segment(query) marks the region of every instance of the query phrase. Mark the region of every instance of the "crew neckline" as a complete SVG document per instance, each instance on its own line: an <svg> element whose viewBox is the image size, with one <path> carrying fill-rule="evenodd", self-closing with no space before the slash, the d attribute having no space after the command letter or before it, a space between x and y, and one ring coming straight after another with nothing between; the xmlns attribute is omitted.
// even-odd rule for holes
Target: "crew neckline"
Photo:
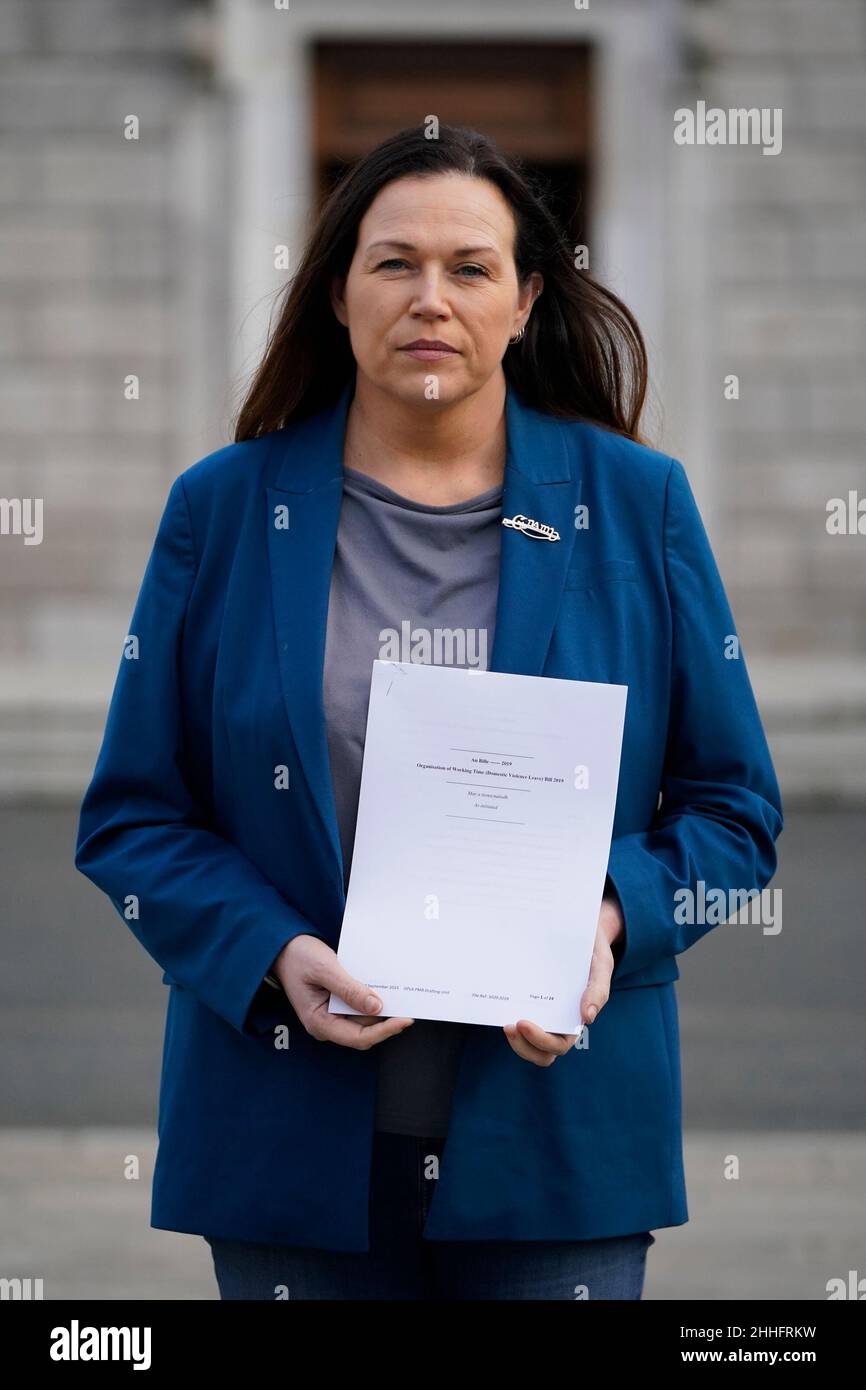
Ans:
<svg viewBox="0 0 866 1390"><path fill-rule="evenodd" d="M388 485L356 469L344 466L343 470L344 478L357 482L366 490L377 495L381 498L405 509L444 514L481 509L483 504L491 504L502 496L504 486L501 482L479 494L455 503L442 505L428 504L402 495Z"/></svg>

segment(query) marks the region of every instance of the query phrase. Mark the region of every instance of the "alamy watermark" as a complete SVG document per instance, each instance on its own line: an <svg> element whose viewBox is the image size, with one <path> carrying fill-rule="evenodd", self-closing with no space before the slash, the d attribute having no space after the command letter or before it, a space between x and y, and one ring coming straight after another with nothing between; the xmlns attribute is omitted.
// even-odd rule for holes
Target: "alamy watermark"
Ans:
<svg viewBox="0 0 866 1390"><path fill-rule="evenodd" d="M708 108L705 101L699 100L694 111L689 108L678 108L674 113L674 141L679 145L762 145L762 155L776 155L782 151L782 108Z"/></svg>
<svg viewBox="0 0 866 1390"><path fill-rule="evenodd" d="M698 879L695 890L685 888L676 890L674 894L675 903L674 920L678 925L714 925L734 920L762 926L764 935L776 935L782 930L782 889L734 889L708 888L704 880Z"/></svg>
<svg viewBox="0 0 866 1390"><path fill-rule="evenodd" d="M413 627L409 620L403 620L399 628L384 628L379 631L379 660L397 662L487 668L487 628L437 628Z"/></svg>
<svg viewBox="0 0 866 1390"><path fill-rule="evenodd" d="M1 497L0 502L0 535L23 535L25 545L37 545L42 543L43 535L43 498L9 498Z"/></svg>

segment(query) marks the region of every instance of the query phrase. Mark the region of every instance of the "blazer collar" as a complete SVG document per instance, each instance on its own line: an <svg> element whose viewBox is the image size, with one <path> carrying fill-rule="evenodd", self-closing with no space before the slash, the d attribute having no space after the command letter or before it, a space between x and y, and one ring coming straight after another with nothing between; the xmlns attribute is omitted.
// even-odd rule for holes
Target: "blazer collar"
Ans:
<svg viewBox="0 0 866 1390"><path fill-rule="evenodd" d="M297 750L316 810L331 874L342 896L345 891L341 845L330 767L323 698L324 655L331 576L342 499L343 451L347 413L354 391L353 375L334 406L274 435L279 464L274 484L266 488L268 551L279 671L287 712ZM575 538L574 519L586 432L568 432L565 423L529 407L508 384L506 398L507 453L503 486L502 517L522 515L551 526L559 533L559 541L538 540L515 528L502 527L499 585L494 638L488 669L526 675L542 674Z"/></svg>

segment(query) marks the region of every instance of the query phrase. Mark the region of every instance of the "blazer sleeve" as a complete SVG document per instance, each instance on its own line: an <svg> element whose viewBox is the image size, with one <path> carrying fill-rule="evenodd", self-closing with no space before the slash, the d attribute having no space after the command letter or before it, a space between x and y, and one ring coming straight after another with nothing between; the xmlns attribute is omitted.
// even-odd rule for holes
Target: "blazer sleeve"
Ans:
<svg viewBox="0 0 866 1390"><path fill-rule="evenodd" d="M180 683L180 652L186 612L197 569L188 504L181 476L171 487L136 602L129 635L138 641L137 657L125 653L117 675L98 758L80 810L74 865L105 892L143 947L174 980L245 1035L258 1037L274 1025L273 994L263 987L264 976L281 949L299 933L324 937L235 846L207 826L182 771L191 751L184 746Z"/></svg>
<svg viewBox="0 0 866 1390"><path fill-rule="evenodd" d="M780 791L742 653L726 657L726 639L736 632L729 602L684 468L674 459L668 474L663 538L665 570L672 618L671 695L661 801L650 828L613 839L607 872L622 905L626 935L615 950L614 980L649 967L692 946L715 922L685 925L676 893L686 888L696 894L699 879L710 889L763 890L774 874L777 862L775 842L784 825Z"/></svg>

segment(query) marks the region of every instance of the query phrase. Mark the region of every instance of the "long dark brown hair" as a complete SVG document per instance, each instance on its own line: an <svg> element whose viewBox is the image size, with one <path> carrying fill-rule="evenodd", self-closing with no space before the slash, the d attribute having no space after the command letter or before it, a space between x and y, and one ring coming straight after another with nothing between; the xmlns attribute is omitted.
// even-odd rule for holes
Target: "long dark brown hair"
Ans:
<svg viewBox="0 0 866 1390"><path fill-rule="evenodd" d="M328 196L312 228L297 271L280 293L285 301L236 419L235 442L274 431L333 405L356 367L347 330L334 315L330 294L333 279L346 277L355 252L360 221L379 191L397 178L455 173L488 180L500 190L512 210L516 225L514 257L520 283L536 270L544 277L543 291L534 303L522 340L508 348L502 365L507 380L530 407L561 417L587 420L643 443L638 427L647 392L647 355L643 336L632 313L615 294L574 265L574 251L549 207L544 191L519 161L505 156L489 138L469 128L440 125L437 139L427 139L422 128L405 128L374 148L346 172Z"/></svg>

